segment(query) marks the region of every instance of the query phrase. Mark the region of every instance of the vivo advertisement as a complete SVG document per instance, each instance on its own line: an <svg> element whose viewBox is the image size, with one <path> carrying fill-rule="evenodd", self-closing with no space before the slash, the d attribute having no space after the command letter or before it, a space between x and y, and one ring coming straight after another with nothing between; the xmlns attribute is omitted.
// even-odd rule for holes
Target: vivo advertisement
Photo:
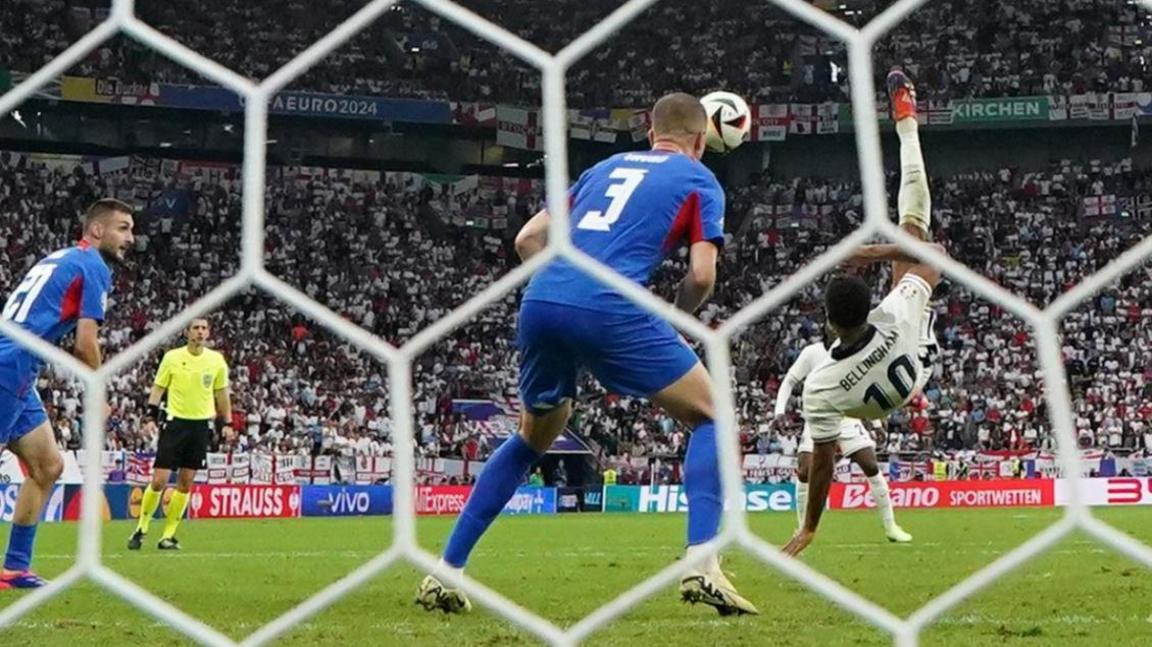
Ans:
<svg viewBox="0 0 1152 647"><path fill-rule="evenodd" d="M391 515L393 506L392 487L388 485L351 485L343 486L305 485L301 488L301 516L370 516Z"/></svg>

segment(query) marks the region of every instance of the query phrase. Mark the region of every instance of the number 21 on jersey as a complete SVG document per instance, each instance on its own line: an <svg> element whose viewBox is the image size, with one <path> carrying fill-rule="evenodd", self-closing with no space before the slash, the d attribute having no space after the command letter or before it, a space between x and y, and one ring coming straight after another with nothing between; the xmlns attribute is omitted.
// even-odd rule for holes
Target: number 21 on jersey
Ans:
<svg viewBox="0 0 1152 647"><path fill-rule="evenodd" d="M2 314L3 318L19 323L25 322L36 299L56 269L56 265L50 264L38 264L29 270L24 279L9 297Z"/></svg>
<svg viewBox="0 0 1152 647"><path fill-rule="evenodd" d="M580 229L606 232L610 231L611 227L619 218L628 201L647 173L647 169L623 168L615 168L609 176L612 180L620 180L609 185L604 195L612 200L605 211L587 211L576 227Z"/></svg>

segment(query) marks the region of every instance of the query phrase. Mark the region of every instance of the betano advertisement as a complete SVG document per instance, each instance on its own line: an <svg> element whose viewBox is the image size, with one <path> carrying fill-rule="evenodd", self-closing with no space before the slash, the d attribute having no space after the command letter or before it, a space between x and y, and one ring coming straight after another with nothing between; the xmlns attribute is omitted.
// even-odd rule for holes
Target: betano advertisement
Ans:
<svg viewBox="0 0 1152 647"><path fill-rule="evenodd" d="M957 508L1054 506L1054 481L1045 479L1031 480L986 481L897 482L889 484L894 508ZM859 509L876 507L867 483L834 483L829 495L829 508L834 509Z"/></svg>

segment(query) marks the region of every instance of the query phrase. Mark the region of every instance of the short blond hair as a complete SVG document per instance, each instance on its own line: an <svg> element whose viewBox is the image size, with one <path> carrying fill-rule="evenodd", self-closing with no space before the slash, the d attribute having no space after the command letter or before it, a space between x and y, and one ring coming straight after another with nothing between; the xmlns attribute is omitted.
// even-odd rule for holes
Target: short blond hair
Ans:
<svg viewBox="0 0 1152 647"><path fill-rule="evenodd" d="M705 133L707 128L707 114L701 102L695 97L689 94L677 92L665 95L659 99L653 107L652 116L652 130L656 136L695 136Z"/></svg>

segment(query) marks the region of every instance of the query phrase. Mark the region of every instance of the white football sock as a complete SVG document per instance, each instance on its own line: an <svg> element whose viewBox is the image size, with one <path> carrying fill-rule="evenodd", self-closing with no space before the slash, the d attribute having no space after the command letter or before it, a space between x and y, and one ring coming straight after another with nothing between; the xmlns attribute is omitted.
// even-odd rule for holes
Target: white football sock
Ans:
<svg viewBox="0 0 1152 647"><path fill-rule="evenodd" d="M804 526L808 495L808 483L804 482L797 482L796 487L796 507L798 522L798 528L802 529Z"/></svg>
<svg viewBox="0 0 1152 647"><path fill-rule="evenodd" d="M868 478L872 495L882 519L885 530L889 530L895 526L894 512L891 500L889 487L887 481L883 475L879 473Z"/></svg>
<svg viewBox="0 0 1152 647"><path fill-rule="evenodd" d="M720 570L718 555L714 554L702 563L700 570L708 573L719 572ZM705 552L711 545L710 541L706 543L688 546L686 550L686 557L690 559L701 553Z"/></svg>
<svg viewBox="0 0 1152 647"><path fill-rule="evenodd" d="M898 194L898 212L900 225L914 224L926 233L930 232L931 198L927 181L926 171L920 144L917 120L908 118L896 122L896 130L900 140L901 182Z"/></svg>

